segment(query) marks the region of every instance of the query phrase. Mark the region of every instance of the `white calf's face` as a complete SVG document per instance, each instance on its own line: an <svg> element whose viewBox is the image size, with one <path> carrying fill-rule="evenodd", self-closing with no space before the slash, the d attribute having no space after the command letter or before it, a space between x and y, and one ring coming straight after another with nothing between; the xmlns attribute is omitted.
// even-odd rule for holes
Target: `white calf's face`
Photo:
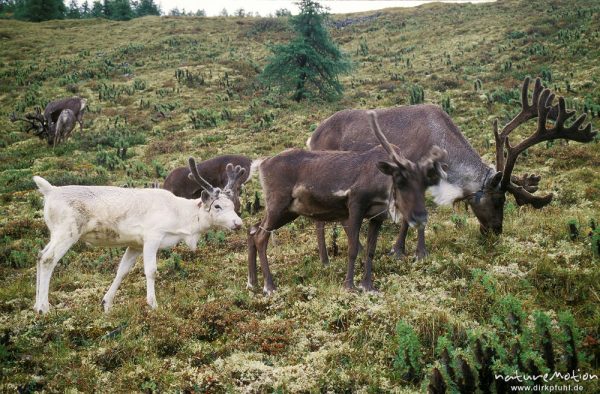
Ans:
<svg viewBox="0 0 600 394"><path fill-rule="evenodd" d="M222 192L217 198L204 205L203 209L205 209L209 215L213 224L213 225L225 228L231 230L236 230L241 228L243 223L240 217L235 212L234 203Z"/></svg>

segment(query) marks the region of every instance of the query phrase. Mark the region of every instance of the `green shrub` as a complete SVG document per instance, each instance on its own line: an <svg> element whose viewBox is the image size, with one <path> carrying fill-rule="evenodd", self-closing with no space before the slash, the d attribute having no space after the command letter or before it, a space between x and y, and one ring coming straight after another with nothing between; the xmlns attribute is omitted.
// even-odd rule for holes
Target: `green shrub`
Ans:
<svg viewBox="0 0 600 394"><path fill-rule="evenodd" d="M399 375L401 379L410 382L416 382L420 380L421 374L421 345L418 337L412 326L402 321L398 321L396 328L396 337L397 351L393 365L395 370Z"/></svg>

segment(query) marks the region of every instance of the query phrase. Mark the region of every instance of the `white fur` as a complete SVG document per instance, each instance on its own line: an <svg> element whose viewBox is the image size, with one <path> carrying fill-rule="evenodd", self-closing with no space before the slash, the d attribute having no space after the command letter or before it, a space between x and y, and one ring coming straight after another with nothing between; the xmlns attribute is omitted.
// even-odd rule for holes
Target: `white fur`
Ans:
<svg viewBox="0 0 600 394"><path fill-rule="evenodd" d="M233 229L241 227L243 221L235 214L233 203L222 193L207 206L201 199L189 200L178 197L163 189L133 189L104 186L71 186L55 187L41 177L35 176L34 180L44 197L44 219L50 231L50 241L41 252L37 267L37 277L35 310L44 313L49 310L48 293L50 280L54 267L69 249L80 239L91 245L116 247L127 246L114 280L103 300L105 310L109 309L123 277L130 271L139 255L143 255L145 273L147 281L147 302L153 309L157 306L154 288L156 272L156 254L159 249L170 248L183 240L190 248L195 249L200 234L215 226Z"/></svg>
<svg viewBox="0 0 600 394"><path fill-rule="evenodd" d="M351 190L352 189L349 189L345 190L339 190L333 193L334 196L343 197L348 196Z"/></svg>
<svg viewBox="0 0 600 394"><path fill-rule="evenodd" d="M459 198L463 197L463 189L456 185L450 183L443 179L438 184L429 188L434 198L435 203L439 205L449 205Z"/></svg>
<svg viewBox="0 0 600 394"><path fill-rule="evenodd" d="M82 97L81 102L80 111L82 111L86 108L87 100L83 98Z"/></svg>
<svg viewBox="0 0 600 394"><path fill-rule="evenodd" d="M401 222L402 218L402 214L397 210L395 201L391 201L388 205L388 212L390 217L393 222L397 224Z"/></svg>
<svg viewBox="0 0 600 394"><path fill-rule="evenodd" d="M312 149L311 145L310 141L311 143L311 140L312 136L311 136L307 138L306 145L307 147L310 151Z"/></svg>
<svg viewBox="0 0 600 394"><path fill-rule="evenodd" d="M260 164L265 160L263 159L256 159L251 162L250 171L248 177L248 181L251 180L254 175L258 173L259 168Z"/></svg>

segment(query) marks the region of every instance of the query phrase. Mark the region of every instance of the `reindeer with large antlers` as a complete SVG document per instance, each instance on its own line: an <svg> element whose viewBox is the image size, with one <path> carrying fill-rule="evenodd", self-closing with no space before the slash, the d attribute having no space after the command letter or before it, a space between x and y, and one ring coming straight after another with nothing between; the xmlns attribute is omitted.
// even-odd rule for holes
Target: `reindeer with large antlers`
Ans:
<svg viewBox="0 0 600 394"><path fill-rule="evenodd" d="M138 256L142 255L147 283L147 304L154 309L157 305L154 288L157 266L157 250L173 247L182 240L194 251L200 235L215 226L233 230L241 229L242 221L234 211L233 203L226 195L230 188L246 170L238 168L229 168L230 179L224 191L212 186L197 173L194 159L190 157L190 168L194 178L204 189L199 199L191 200L177 197L167 190L154 188L144 189L121 188L106 186L54 186L39 176L32 177L44 197L44 219L50 231L50 241L41 252L37 267L37 277L35 310L45 314L49 309L48 293L51 275L57 263L79 239L94 246L127 247L119 265L116 277L102 301L105 311L110 309L117 290L123 279L134 265Z"/></svg>
<svg viewBox="0 0 600 394"><path fill-rule="evenodd" d="M15 113L10 114L10 122L23 121L29 124L26 132L33 130L33 134L42 139L46 139L49 145L55 146L61 142L67 140L75 126L76 121L80 126L80 131L82 131L83 125L83 116L87 103L86 99L75 97L50 102L45 108L43 115L38 107L35 113L26 114L24 117L17 117Z"/></svg>
<svg viewBox="0 0 600 394"><path fill-rule="evenodd" d="M346 228L349 237L348 248L348 267L344 286L348 289L354 289L354 268L358 251L360 226L365 218L369 221L367 248L363 277L360 287L367 291L373 290L371 269L379 230L389 211L397 220L400 214L409 225L422 229L427 220L424 194L427 187L437 183L445 177L442 165L447 153L435 145L416 162L407 159L399 148L389 143L378 124L376 112L368 113L370 126L381 145L364 152L328 152L291 149L263 161L258 168L266 205L266 215L261 222L250 228L248 240L248 287L253 288L257 285L256 260L259 254L264 281L263 292L268 294L275 290L267 259L267 246L271 232L301 216L323 221L341 221Z"/></svg>
<svg viewBox="0 0 600 394"><path fill-rule="evenodd" d="M437 204L449 204L462 199L469 204L479 221L481 233L493 232L499 235L502 231L504 206L506 192L513 194L518 205L529 204L538 209L550 203L552 194L540 197L532 194L537 190L540 177L535 175L516 176L512 174L518 155L526 149L540 142L562 138L580 142L590 142L595 136L590 123L583 127L586 115L581 115L569 127L565 123L574 113L566 110L564 98L560 97L557 105L552 105L555 95L543 87L540 80L536 80L533 92L533 102L529 104L528 93L530 80L526 77L521 91L522 105L520 113L499 132L495 122L494 129L496 140L496 170L482 160L447 114L437 105L415 105L376 110L386 136L391 142L401 147L405 156L409 158L418 157L436 144L448 152L446 173L448 177L430 188ZM336 113L320 124L306 144L313 150L366 151L379 143L368 131L368 116L365 110L345 110ZM509 142L508 135L519 126L537 117L537 128L535 133L514 147ZM398 256L403 255L407 227L403 227L392 251ZM324 244L322 227L317 235ZM554 126L547 128L551 117L555 119ZM325 263L328 257L321 252L321 258Z"/></svg>

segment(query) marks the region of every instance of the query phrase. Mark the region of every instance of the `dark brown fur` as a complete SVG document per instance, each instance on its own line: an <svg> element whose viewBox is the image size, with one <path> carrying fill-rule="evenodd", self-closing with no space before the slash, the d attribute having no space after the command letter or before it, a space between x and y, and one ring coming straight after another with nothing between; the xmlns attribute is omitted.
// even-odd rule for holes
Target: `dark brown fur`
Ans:
<svg viewBox="0 0 600 394"><path fill-rule="evenodd" d="M261 222L250 228L248 242L249 249L248 262L248 284L252 289L257 285L256 258L259 254L264 280L264 292L271 293L275 288L268 265L266 251L270 233L300 216L305 216L321 221L342 221L349 237L348 268L344 286L348 289L354 289L354 266L358 251L358 236L363 219L369 219L367 254L361 287L368 291L373 289L371 270L377 237L382 222L387 217L390 198L395 197L394 202L405 219L421 227L427 220L424 196L425 189L432 182L437 182L442 174L438 162L445 157L439 148L433 148L429 155L416 164L401 158L398 148L390 146L396 156L380 146L363 152L289 150L263 161L259 168L266 204L266 216Z"/></svg>
<svg viewBox="0 0 600 394"><path fill-rule="evenodd" d="M225 155L212 158L196 164L196 166L200 175L215 187L224 188L228 180L226 169L227 164L230 163L235 166L239 165L247 171L238 179L232 189L233 194L232 199L237 213L240 213L240 203L239 198L241 190L241 186L248 180L252 161L248 158L240 155ZM177 196L189 199L195 199L200 198L203 189L198 183L193 180L189 179L190 170L188 166L176 168L166 177L163 188L170 191Z"/></svg>
<svg viewBox="0 0 600 394"><path fill-rule="evenodd" d="M73 113L77 122L80 124L80 131L82 131L83 125L83 117L86 105L85 100L79 97L71 97L68 98L52 101L45 108L44 113L44 117L49 125L56 124L62 111L69 108Z"/></svg>
<svg viewBox="0 0 600 394"><path fill-rule="evenodd" d="M499 235L502 231L503 213L506 192L513 194L518 205L529 204L538 209L548 204L553 196L533 196L540 178L534 175L521 177L512 175L514 161L521 151L520 147L528 147L543 141L561 138L582 142L590 142L596 133L591 131L591 123L580 129L586 116L582 116L565 129L563 121L573 114L564 108L564 99L560 98L558 104L552 105L554 96L537 78L533 92L533 101L530 106L528 96L529 78L525 78L522 89L521 113L505 126L501 133L496 133L497 153L496 170L482 161L481 157L470 145L458 128L440 107L432 105L417 105L375 110L385 134L389 141L401 148L403 154L410 160L420 157L435 144L448 152L447 182L462 190L462 198L468 203L479 220L481 233L493 232ZM317 128L309 141L309 147L314 150L342 150L363 151L377 145L377 140L369 130L366 110L345 110L336 113L326 120ZM509 132L533 118L548 120L555 119L555 127L549 130L540 129L513 149L505 147ZM397 245L403 244L401 232Z"/></svg>

